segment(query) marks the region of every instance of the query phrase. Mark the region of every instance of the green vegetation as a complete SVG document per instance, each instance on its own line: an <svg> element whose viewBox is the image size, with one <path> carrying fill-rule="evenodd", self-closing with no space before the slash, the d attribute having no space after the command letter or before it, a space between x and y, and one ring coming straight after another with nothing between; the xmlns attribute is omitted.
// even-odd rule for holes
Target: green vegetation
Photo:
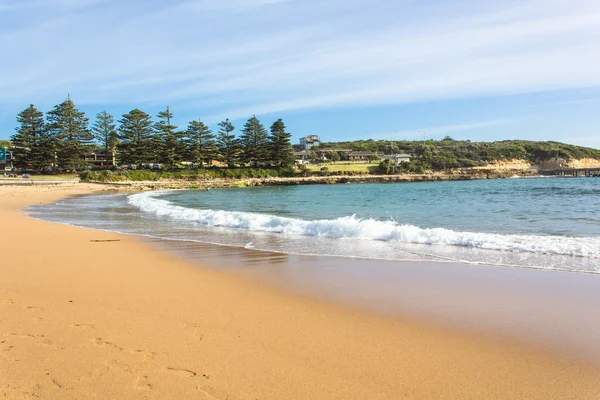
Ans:
<svg viewBox="0 0 600 400"><path fill-rule="evenodd" d="M92 127L92 132L96 140L102 147L106 154L115 150L119 140L113 116L106 111L97 114L96 119Z"/></svg>
<svg viewBox="0 0 600 400"><path fill-rule="evenodd" d="M395 142L370 140L350 142L337 142L323 143L321 147L348 148L354 151L370 151L385 154L407 153L413 156L411 162L395 167L388 161L384 160L380 165L380 172L384 173L413 172L418 173L428 170L443 170L486 165L491 162L516 159L532 162L537 162L558 157L566 160L588 158L600 159L600 150L579 146L550 141L546 142L538 142L518 140L512 140L493 142L482 142L460 141L447 137L441 140L413 141L399 141Z"/></svg>
<svg viewBox="0 0 600 400"><path fill-rule="evenodd" d="M353 172L359 174L373 174L378 172L378 168L376 164L355 163L351 163L337 164L330 163L325 167L320 167L317 165L307 165L307 169L311 171L327 171L331 173L336 173L340 172L342 173Z"/></svg>
<svg viewBox="0 0 600 400"><path fill-rule="evenodd" d="M70 181L80 179L80 177L76 174L54 174L50 175L32 175L29 179L33 181ZM0 180L5 179L14 179L14 177L6 177L0 174ZM20 176L19 179L23 179Z"/></svg>
<svg viewBox="0 0 600 400"><path fill-rule="evenodd" d="M232 168L210 167L206 168L175 170L163 170L159 171L143 170L126 170L112 171L108 170L100 171L87 171L80 173L81 180L86 181L114 182L131 181L153 181L173 179L180 179L192 181L199 180L228 178L231 179L256 178L285 177L295 176L292 168L250 168L248 167Z"/></svg>
<svg viewBox="0 0 600 400"><path fill-rule="evenodd" d="M68 97L65 101L55 106L53 110L48 113L45 130L52 140L52 145L56 153L56 162L61 169L68 170L72 170L81 167L86 156L89 152L89 147L92 143L93 137L92 133L88 128L89 119L85 117L84 113L78 110L73 101Z"/></svg>
<svg viewBox="0 0 600 400"><path fill-rule="evenodd" d="M183 131L172 123L173 115L169 107L157 114L155 123L149 114L137 108L125 114L115 124L115 118L106 111L98 113L90 129L88 119L68 96L65 101L55 106L44 119L44 114L31 105L17 115L18 126L11 142L0 143L12 150L14 166L22 170L51 173L90 169L92 161L105 168L112 163L111 155L115 155L117 164L128 169L120 170L114 165L110 171L89 171L82 174L82 179L106 181L176 179L246 178L292 176L294 160L290 134L281 118L274 122L268 131L255 115L246 121L238 136L229 118L219 123L219 130L216 135L200 120L191 121ZM418 173L481 166L497 161L517 159L533 162L558 158L569 160L587 158L600 159L600 150L555 142L539 142L512 140L493 142L458 141L446 136L441 140L387 142L372 140L322 143L321 149L334 148L325 152L326 162L318 157L315 148L303 155L313 164L327 163L326 168L321 165L299 166L296 173L301 176ZM348 151L370 151L369 161L384 160L375 164L352 163L347 160L354 158ZM412 161L397 165L383 155L408 153ZM87 158L100 148L105 153L87 162ZM227 167L212 168L214 160Z"/></svg>
<svg viewBox="0 0 600 400"><path fill-rule="evenodd" d="M212 160L217 158L218 156L217 148L214 135L210 129L202 122L199 120L190 122L185 132L184 137L185 146L187 147L187 159L193 163L203 167L205 163L212 164Z"/></svg>
<svg viewBox="0 0 600 400"><path fill-rule="evenodd" d="M90 130L89 119L75 105L70 97L54 107L44 121L44 114L31 105L16 117L20 125L12 137L12 143L6 141L16 167L22 170L41 172L52 172L84 170L92 166L85 160L100 148L103 152L98 162L105 167L113 163L110 155L114 154L118 165L139 166L153 164L153 168L179 169L183 166L198 166L211 165L214 159L232 168L242 167L246 164L255 167L261 167L268 171L275 169L290 168L294 163L290 135L281 119L272 124L270 134L255 116L249 119L242 130L240 137L236 137L235 128L228 119L219 123L219 131L216 137L202 121L191 121L184 131L172 124L173 115L169 107L157 114L157 122L153 122L150 115L137 108L123 115L116 126L113 116L105 111L98 114ZM253 175L242 170L227 173L234 178ZM126 174L112 176L112 171L103 175L103 179L121 180Z"/></svg>

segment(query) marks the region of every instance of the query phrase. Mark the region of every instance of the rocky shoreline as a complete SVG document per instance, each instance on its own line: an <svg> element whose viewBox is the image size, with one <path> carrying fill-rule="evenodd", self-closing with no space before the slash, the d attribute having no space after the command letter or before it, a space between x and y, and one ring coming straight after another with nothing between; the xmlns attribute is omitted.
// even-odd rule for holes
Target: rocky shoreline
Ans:
<svg viewBox="0 0 600 400"><path fill-rule="evenodd" d="M538 176L537 170L478 170L476 171L456 171L449 173L409 174L387 175L342 175L299 177L259 178L235 179L185 180L144 181L112 182L89 182L116 187L122 190L132 190L136 191L170 189L196 189L229 188L264 186L283 186L331 184L366 183L401 183L474 180L485 179L503 179L515 176Z"/></svg>

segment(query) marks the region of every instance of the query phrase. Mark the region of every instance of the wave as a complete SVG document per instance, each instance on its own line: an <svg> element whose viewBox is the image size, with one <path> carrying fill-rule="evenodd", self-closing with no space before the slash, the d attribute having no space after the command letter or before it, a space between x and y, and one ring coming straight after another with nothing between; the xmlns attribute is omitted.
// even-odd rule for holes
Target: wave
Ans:
<svg viewBox="0 0 600 400"><path fill-rule="evenodd" d="M411 244L438 245L467 247L490 250L594 258L600 258L600 238L579 238L556 236L518 235L508 235L473 232L459 232L442 228L434 228L426 229L411 225L399 224L393 221L383 221L371 219L362 219L350 216L333 219L307 220L265 214L218 210L197 210L176 205L167 200L159 198L169 191L146 192L128 196L128 203L147 213L176 220L196 223L208 226L221 227L293 235L346 239L372 240Z"/></svg>

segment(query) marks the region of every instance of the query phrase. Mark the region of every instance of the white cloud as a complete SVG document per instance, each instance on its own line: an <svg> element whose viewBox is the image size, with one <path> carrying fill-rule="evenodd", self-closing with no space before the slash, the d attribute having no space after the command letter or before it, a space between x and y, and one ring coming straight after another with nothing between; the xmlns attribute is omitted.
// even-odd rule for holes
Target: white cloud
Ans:
<svg viewBox="0 0 600 400"><path fill-rule="evenodd" d="M228 114L231 118L289 110L417 102L444 99L502 95L600 86L600 1L537 0L482 2L430 2L350 0L346 1L210 0L163 2L141 2L52 0L52 6L43 6L38 1L18 3L36 7L48 16L38 24L23 24L0 32L0 50L9 60L0 65L0 104L8 105L35 102L57 102L69 91L81 104L122 103L132 105L176 103L182 108L202 107L201 112L215 120ZM67 11L77 7L77 13L56 12L56 8ZM13 6L17 3L3 1L0 6ZM21 20L28 15L21 9Z"/></svg>

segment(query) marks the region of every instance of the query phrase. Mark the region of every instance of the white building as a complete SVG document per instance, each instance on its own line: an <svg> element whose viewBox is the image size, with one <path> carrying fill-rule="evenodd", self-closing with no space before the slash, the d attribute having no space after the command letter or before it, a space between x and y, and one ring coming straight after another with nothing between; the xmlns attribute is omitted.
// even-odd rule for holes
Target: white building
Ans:
<svg viewBox="0 0 600 400"><path fill-rule="evenodd" d="M397 165L404 162L410 162L410 158L411 156L407 154L395 154L397 155L393 155L392 158L394 162L395 165Z"/></svg>
<svg viewBox="0 0 600 400"><path fill-rule="evenodd" d="M310 135L299 139L300 143L303 147L304 150L309 150L313 147L321 145L320 144L320 140L318 135Z"/></svg>

